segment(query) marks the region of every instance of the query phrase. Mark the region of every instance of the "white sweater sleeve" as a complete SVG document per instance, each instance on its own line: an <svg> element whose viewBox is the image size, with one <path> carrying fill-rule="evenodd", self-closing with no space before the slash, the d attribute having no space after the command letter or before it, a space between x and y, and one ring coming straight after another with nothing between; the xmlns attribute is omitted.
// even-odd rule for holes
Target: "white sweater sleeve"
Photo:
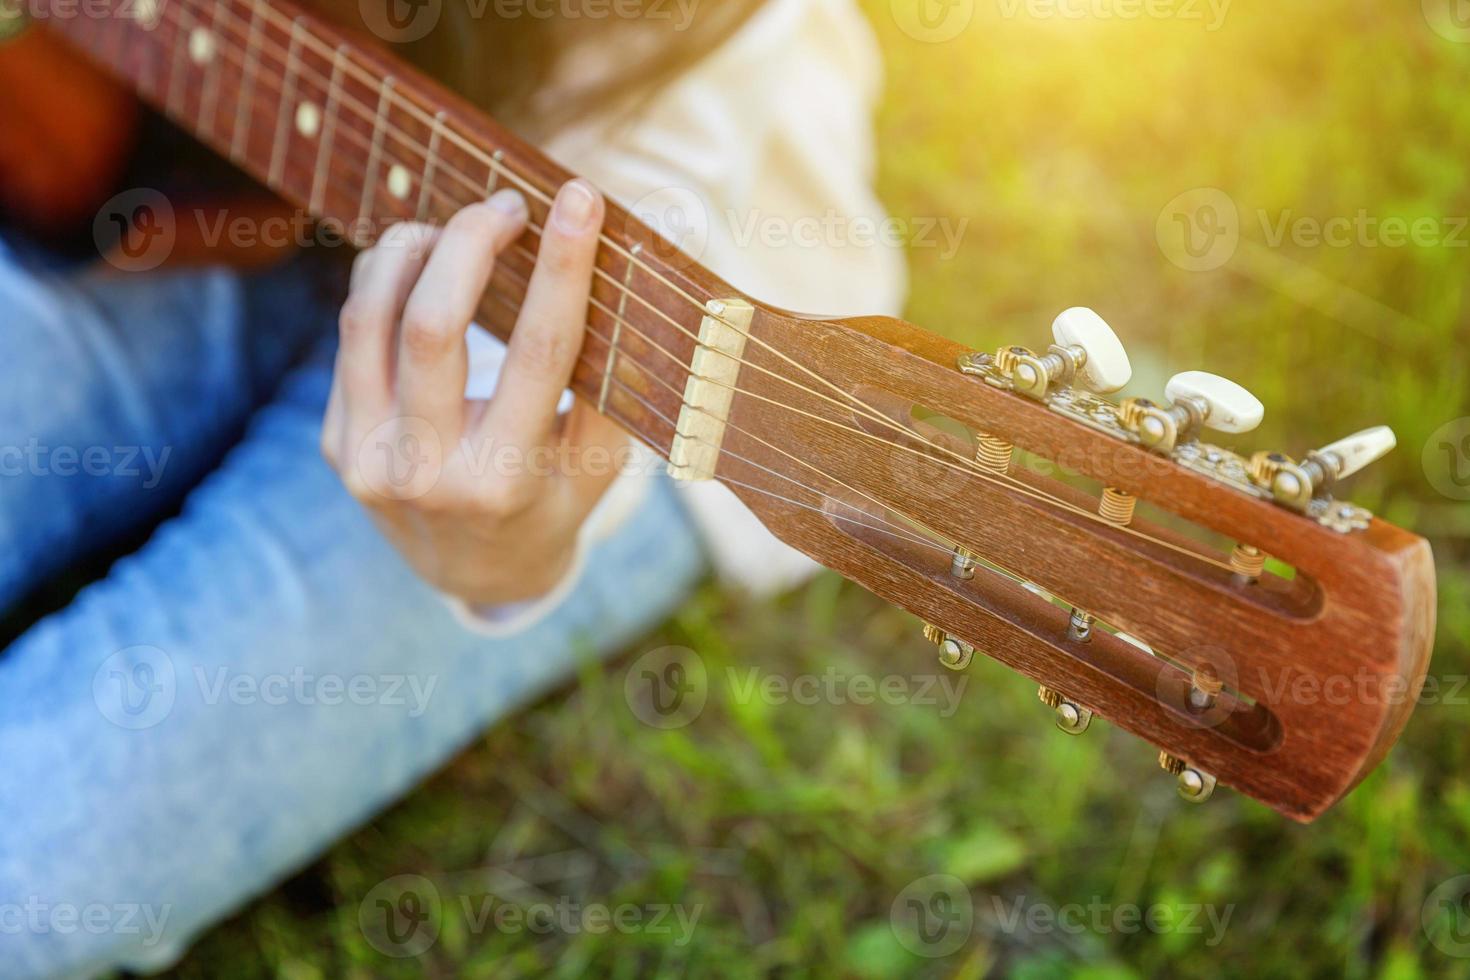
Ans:
<svg viewBox="0 0 1470 980"><path fill-rule="evenodd" d="M546 147L551 154L637 214L655 213L676 224L669 236L722 278L758 299L784 308L826 315L897 314L906 288L902 252L876 233L887 219L873 192L874 150L871 117L880 82L879 54L870 29L850 0L769 0L727 43L654 97L631 122L585 124L557 135ZM701 533L717 573L730 584L758 594L786 589L812 574L816 565L772 536L728 489L712 481L681 486L682 497ZM600 520L589 520L583 541L610 533ZM472 371L471 388L486 395L485 371ZM619 481L646 481L648 467L636 467Z"/></svg>

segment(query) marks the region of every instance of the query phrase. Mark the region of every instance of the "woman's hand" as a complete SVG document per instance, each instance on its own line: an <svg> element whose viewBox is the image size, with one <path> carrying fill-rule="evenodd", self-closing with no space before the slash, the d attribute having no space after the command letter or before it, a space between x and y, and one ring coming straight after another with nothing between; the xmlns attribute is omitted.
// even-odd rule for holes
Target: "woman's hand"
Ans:
<svg viewBox="0 0 1470 980"><path fill-rule="evenodd" d="M496 392L488 404L464 399L468 360L464 336L489 282L496 258L522 234L527 218L524 198L509 189L459 212L443 228L398 224L358 257L340 320L341 340L322 437L322 451L355 498L366 506L383 532L421 576L438 588L473 604L493 605L533 599L549 591L569 568L579 528L615 475L628 442L621 430L579 401L569 415L559 416L556 408L582 348L596 248L604 211L602 198L583 181L563 186L551 212Z"/></svg>

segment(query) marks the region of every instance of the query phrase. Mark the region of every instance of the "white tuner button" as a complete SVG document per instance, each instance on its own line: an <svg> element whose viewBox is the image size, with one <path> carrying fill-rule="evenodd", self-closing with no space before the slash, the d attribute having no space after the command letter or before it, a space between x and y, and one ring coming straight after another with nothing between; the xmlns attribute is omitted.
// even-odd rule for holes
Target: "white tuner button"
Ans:
<svg viewBox="0 0 1470 980"><path fill-rule="evenodd" d="M1110 326L1095 311L1082 307L1073 307L1061 313L1053 322L1053 335L1057 344L1064 347L1073 346L1081 347L1086 352L1086 361L1079 372L1084 385L1094 392L1103 393L1117 391L1127 384L1131 377L1131 365L1124 346Z"/></svg>
<svg viewBox="0 0 1470 980"><path fill-rule="evenodd" d="M1396 436L1388 426L1377 426L1359 432L1318 450L1318 454L1335 456L1342 464L1336 476L1340 479L1349 476L1385 455L1396 446Z"/></svg>
<svg viewBox="0 0 1470 980"><path fill-rule="evenodd" d="M1174 376L1166 385L1165 394L1172 404L1186 397L1203 404L1208 412L1202 423L1209 428L1224 433L1243 433L1255 429L1263 419L1264 407L1258 399L1242 386L1228 379L1202 371L1187 371Z"/></svg>

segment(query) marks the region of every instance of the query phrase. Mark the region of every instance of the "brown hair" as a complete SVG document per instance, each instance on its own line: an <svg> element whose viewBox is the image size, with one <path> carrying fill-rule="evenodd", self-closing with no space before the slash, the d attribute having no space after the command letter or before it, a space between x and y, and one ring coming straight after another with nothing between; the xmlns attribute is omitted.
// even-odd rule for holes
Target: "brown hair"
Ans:
<svg viewBox="0 0 1470 980"><path fill-rule="evenodd" d="M394 46L406 59L533 139L596 111L633 106L727 40L759 6L762 0L488 0L439 0L443 4L436 26L418 41ZM361 20L357 0L318 0L329 12ZM404 0L360 0L365 3L397 4Z"/></svg>

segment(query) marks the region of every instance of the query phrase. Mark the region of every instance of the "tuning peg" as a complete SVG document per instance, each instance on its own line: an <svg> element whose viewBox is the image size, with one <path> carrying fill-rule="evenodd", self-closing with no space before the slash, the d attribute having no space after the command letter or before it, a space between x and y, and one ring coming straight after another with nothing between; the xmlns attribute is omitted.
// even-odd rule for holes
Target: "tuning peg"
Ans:
<svg viewBox="0 0 1470 980"><path fill-rule="evenodd" d="M1166 384L1165 394L1173 404L1189 401L1201 410L1201 424L1213 430L1228 433L1242 433L1251 431L1261 424L1265 408L1253 394L1235 382L1220 376L1201 371L1188 371L1176 375Z"/></svg>
<svg viewBox="0 0 1470 980"><path fill-rule="evenodd" d="M1101 316L1086 307L1073 307L1060 314L1053 322L1053 335L1057 345L1070 350L1078 347L1085 353L1078 367L1084 386L1095 392L1107 393L1119 390L1131 380L1131 365L1125 349L1117 335Z"/></svg>
<svg viewBox="0 0 1470 980"><path fill-rule="evenodd" d="M1161 751L1159 757L1160 766L1166 771L1176 776L1179 795L1189 802L1202 803L1209 799L1217 785L1216 777L1193 766L1166 751Z"/></svg>
<svg viewBox="0 0 1470 980"><path fill-rule="evenodd" d="M973 659L975 648L970 644L953 636L936 626L926 623L923 628L925 638L939 647L941 664L951 670L959 671L967 668Z"/></svg>
<svg viewBox="0 0 1470 980"><path fill-rule="evenodd" d="M995 365L1010 378L1017 391L1037 399L1043 399L1054 386L1071 384L1074 380L1094 392L1105 393L1118 390L1131 379L1131 366L1125 349L1112 328L1094 311L1079 306L1062 312L1053 322L1054 343L1045 354L1037 355L1023 347L1004 347L994 357Z"/></svg>
<svg viewBox="0 0 1470 980"><path fill-rule="evenodd" d="M1229 433L1247 432L1258 426L1264 414L1264 408L1259 400L1242 386L1226 378L1200 371L1188 371L1174 376L1165 387L1170 403L1166 408L1144 398L1127 398L1120 408L1119 418L1124 427L1137 434L1144 447L1163 453L1170 453L1179 444L1190 441L1202 427Z"/></svg>
<svg viewBox="0 0 1470 980"><path fill-rule="evenodd" d="M1305 509L1316 496L1330 493L1337 480L1350 476L1385 455L1396 446L1396 437L1388 426L1377 426L1359 432L1310 453L1299 464L1281 453L1257 453L1251 460L1250 474L1253 481L1270 490L1277 502L1299 509Z"/></svg>
<svg viewBox="0 0 1470 980"><path fill-rule="evenodd" d="M1315 456L1336 464L1335 479L1344 479L1381 458L1396 447L1396 436L1389 426L1376 426L1361 431L1331 444L1309 455L1309 459Z"/></svg>
<svg viewBox="0 0 1470 980"><path fill-rule="evenodd" d="M1093 717L1093 712L1073 701L1054 689L1043 686L1038 689L1039 700L1054 710L1054 722L1060 730L1070 735L1079 735L1087 730Z"/></svg>

